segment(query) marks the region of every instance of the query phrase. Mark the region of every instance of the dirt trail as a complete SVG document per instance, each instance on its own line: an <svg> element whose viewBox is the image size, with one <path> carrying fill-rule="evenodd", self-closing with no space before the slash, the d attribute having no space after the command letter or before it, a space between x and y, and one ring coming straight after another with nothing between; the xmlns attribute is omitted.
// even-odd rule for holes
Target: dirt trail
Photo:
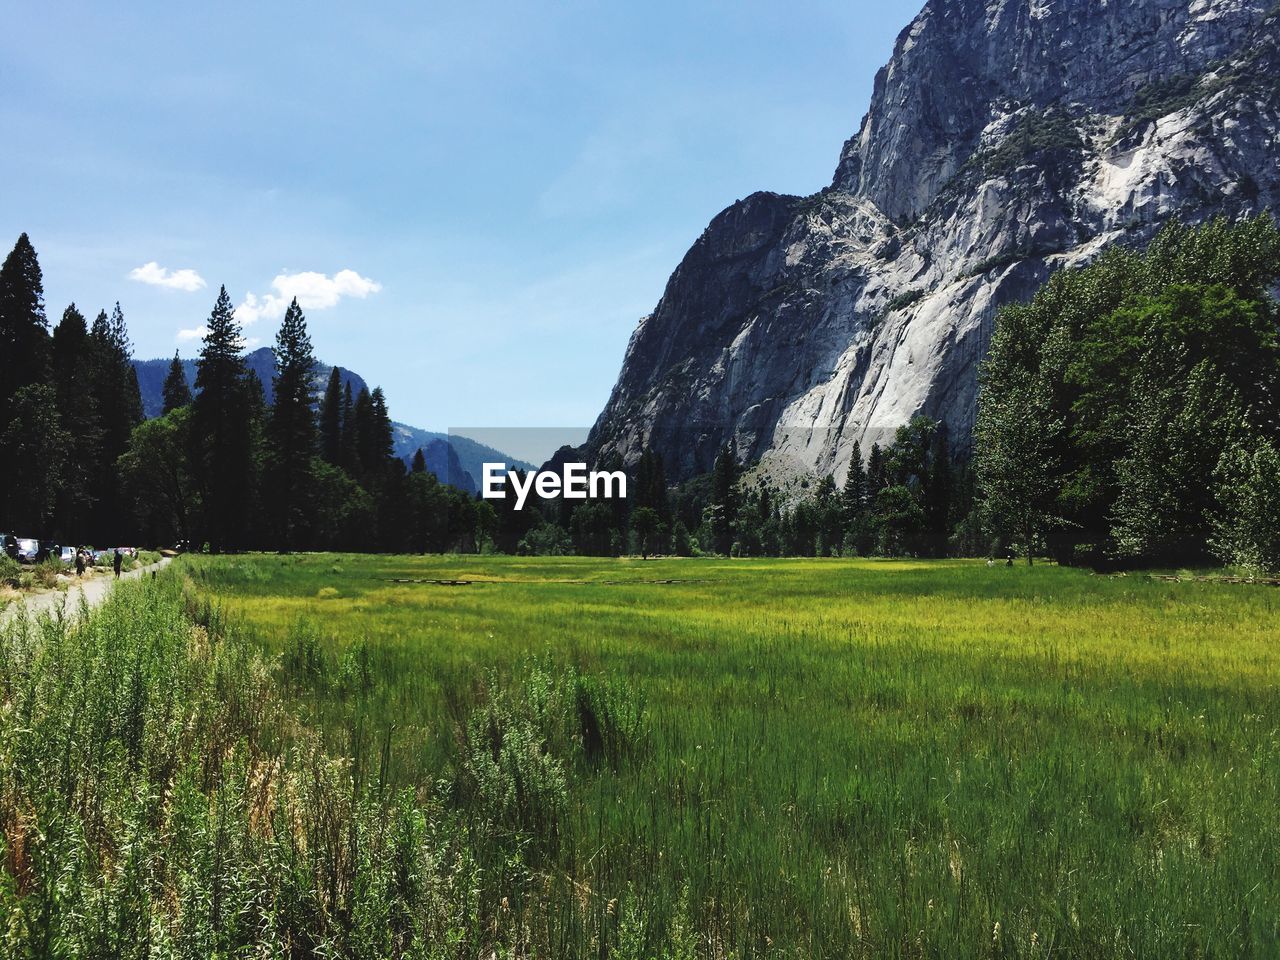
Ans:
<svg viewBox="0 0 1280 960"><path fill-rule="evenodd" d="M109 594L116 579L109 572L105 575L99 574L82 582L74 583L65 591L51 590L25 596L0 610L0 628L18 617L20 610L25 609L32 619L44 614L54 614L65 601L65 610L69 616L75 616L80 607L80 597L84 597L91 610L101 604ZM120 580L137 579L163 568L171 562L170 558L165 558L154 564L122 574Z"/></svg>

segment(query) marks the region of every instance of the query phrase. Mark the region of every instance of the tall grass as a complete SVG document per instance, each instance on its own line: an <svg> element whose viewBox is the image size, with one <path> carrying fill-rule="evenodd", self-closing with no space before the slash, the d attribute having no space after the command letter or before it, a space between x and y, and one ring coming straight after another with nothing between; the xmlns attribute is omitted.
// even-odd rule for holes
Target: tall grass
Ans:
<svg viewBox="0 0 1280 960"><path fill-rule="evenodd" d="M175 576L151 584L127 584L76 629L68 616L22 621L0 643L0 688L5 706L0 731L0 903L4 957L414 956L473 957L498 949L528 953L545 934L542 880L534 880L567 802L566 773L584 752L573 732L575 690L596 690L590 679L533 672L528 684L480 707L466 727L468 741L437 789L394 789L386 782L386 751L357 726L344 755L327 754L281 696L281 677L299 669L297 658L271 663L206 600L185 591Z"/></svg>
<svg viewBox="0 0 1280 960"><path fill-rule="evenodd" d="M29 956L794 957L1270 957L1280 952L1280 731L1274 591L951 563L748 562L258 557L183 562L183 575L127 586L76 631L56 621L18 626L3 640L0 782L7 952ZM388 583L395 578L501 580L456 588Z"/></svg>

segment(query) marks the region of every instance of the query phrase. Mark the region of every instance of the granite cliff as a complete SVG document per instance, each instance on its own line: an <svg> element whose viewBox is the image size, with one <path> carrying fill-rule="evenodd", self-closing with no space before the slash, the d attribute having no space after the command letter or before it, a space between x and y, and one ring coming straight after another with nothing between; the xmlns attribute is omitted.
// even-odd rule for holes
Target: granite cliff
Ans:
<svg viewBox="0 0 1280 960"><path fill-rule="evenodd" d="M892 60L876 76L872 103L858 133L844 145L831 186L808 198L757 192L717 215L678 266L654 312L642 320L630 340L620 377L588 443L592 453L635 460L647 443L662 452L675 479L707 471L719 447L731 441L742 458L842 474L853 444L884 441L916 412L945 421L957 446L967 444L975 415L978 370L999 305L1029 297L1054 269L1085 262L1111 243L1142 243L1173 216L1191 222L1276 208L1280 195L1280 8L1270 0L931 0L897 39Z"/></svg>

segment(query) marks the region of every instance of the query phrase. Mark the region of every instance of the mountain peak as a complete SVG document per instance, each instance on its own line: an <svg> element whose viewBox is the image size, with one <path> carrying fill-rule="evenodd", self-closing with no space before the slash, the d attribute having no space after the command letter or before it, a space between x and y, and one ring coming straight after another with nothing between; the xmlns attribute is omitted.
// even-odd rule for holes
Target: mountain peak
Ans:
<svg viewBox="0 0 1280 960"><path fill-rule="evenodd" d="M1054 269L1085 262L1111 243L1141 243L1173 216L1190 222L1255 213L1280 203L1277 16L1271 0L1130 0L1124 3L1065 0L931 0L897 39L893 59L878 73L867 117L841 153L831 187L807 199L757 192L718 214L672 275L659 303L632 336L617 383L588 443L595 453L616 453L633 463L646 444L662 451L675 478L709 470L717 449L730 442L748 461L771 456L801 469L842 472L855 443L889 442L895 429L920 412L947 423L959 448L968 441L976 409L977 373L998 307L1029 297Z"/></svg>

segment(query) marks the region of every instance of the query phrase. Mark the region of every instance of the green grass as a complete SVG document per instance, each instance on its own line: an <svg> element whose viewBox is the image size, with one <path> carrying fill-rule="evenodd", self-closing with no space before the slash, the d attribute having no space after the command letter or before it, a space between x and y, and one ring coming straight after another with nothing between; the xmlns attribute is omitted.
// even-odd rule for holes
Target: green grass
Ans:
<svg viewBox="0 0 1280 960"><path fill-rule="evenodd" d="M429 804L466 756L466 723L489 703L532 701L527 676L583 675L624 683L646 704L644 747L616 768L566 760L566 807L556 820L555 843L519 860L526 875L485 889L526 906L524 935L496 921L494 941L556 956L619 955L643 941L652 952L688 926L704 956L1004 956L1267 957L1280 953L1280 657L1276 629L1280 590L1104 577L1049 567L1007 569L963 562L756 561L309 557L194 559L184 564L201 593L215 598L285 664L283 675L303 725L323 731L329 751L341 752L358 738L387 745L386 778ZM394 578L474 579L470 586L389 583ZM356 658L365 681L349 681Z"/></svg>

